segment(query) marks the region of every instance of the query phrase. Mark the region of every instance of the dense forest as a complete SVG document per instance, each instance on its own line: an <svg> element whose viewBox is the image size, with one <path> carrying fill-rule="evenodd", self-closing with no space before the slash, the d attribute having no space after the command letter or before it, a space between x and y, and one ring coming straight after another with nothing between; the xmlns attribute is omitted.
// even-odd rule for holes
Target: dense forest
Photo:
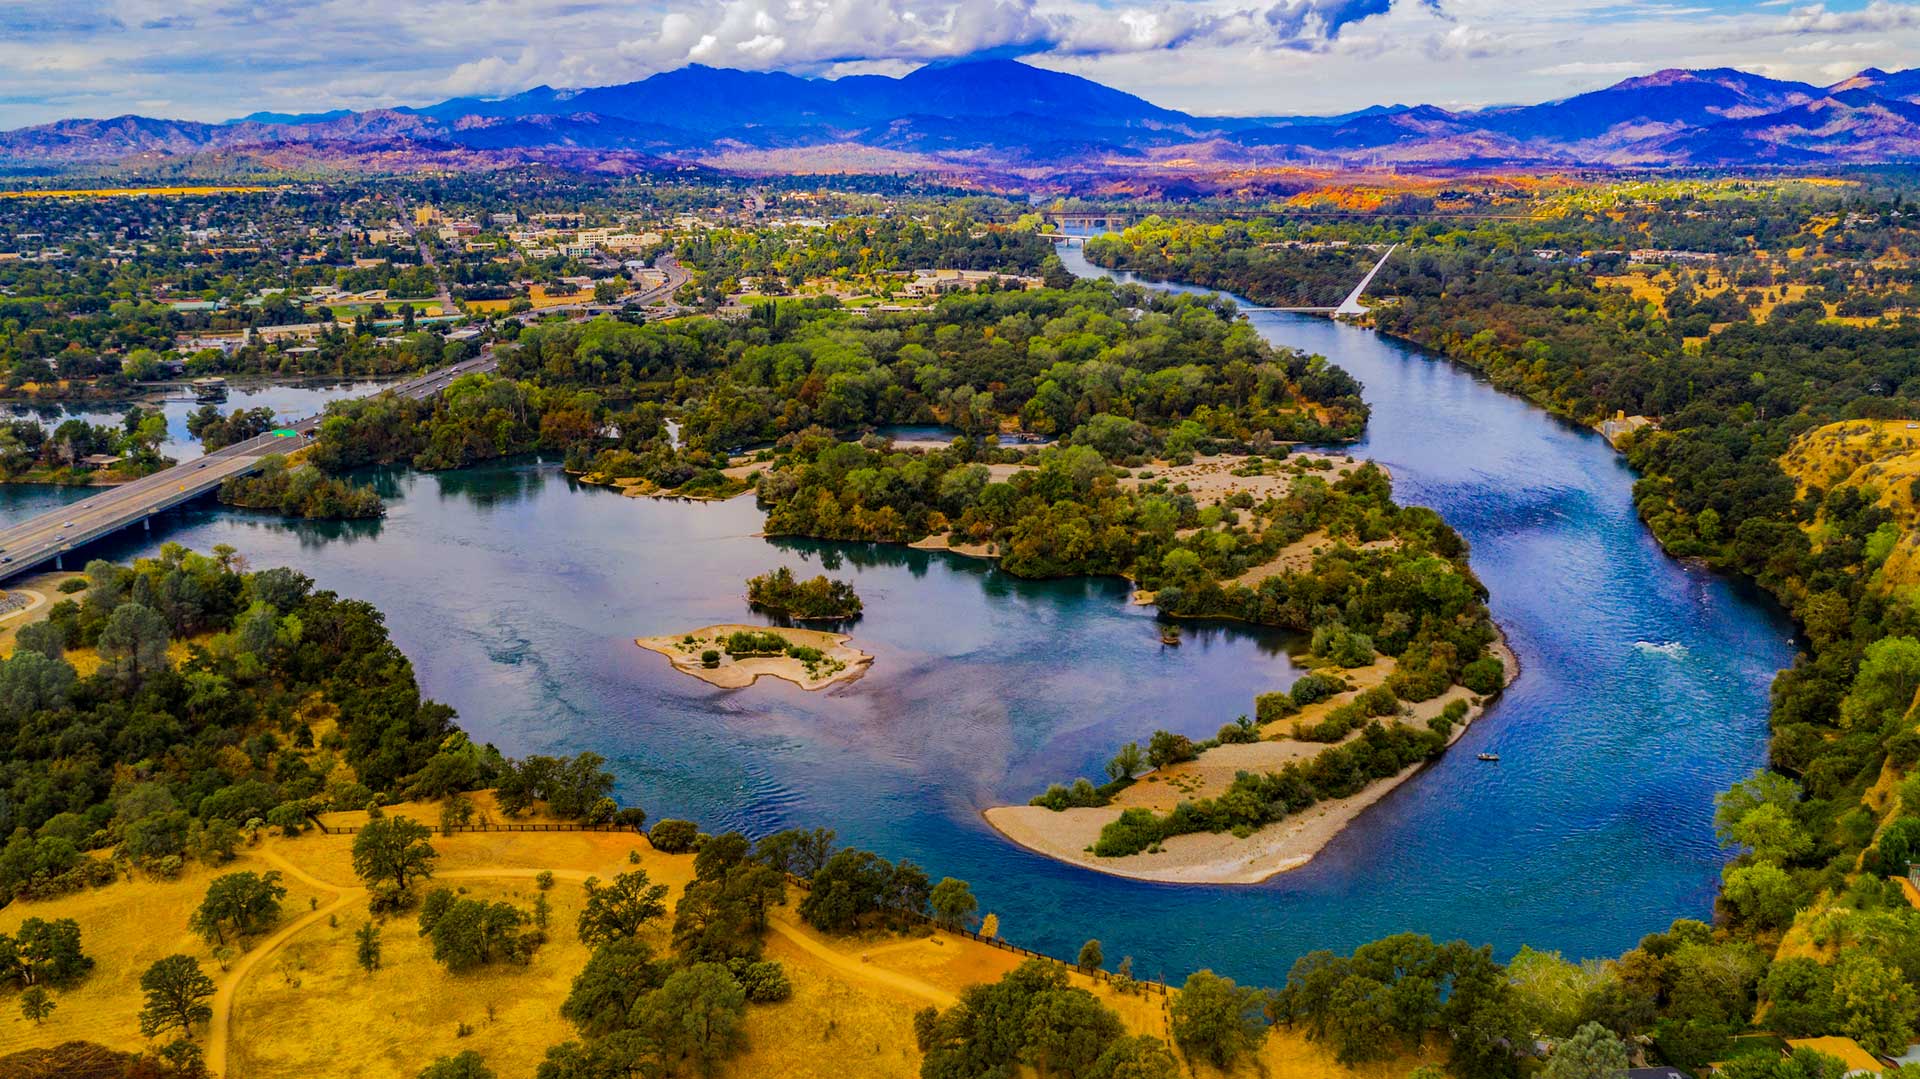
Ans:
<svg viewBox="0 0 1920 1079"><path fill-rule="evenodd" d="M455 732L452 710L420 697L409 661L392 645L374 607L313 589L311 580L289 569L242 572L230 548L203 555L172 545L130 567L90 562L80 588L16 634L16 648L0 669L0 737L9 749L0 765L0 827L9 837L0 853L0 894L47 895L116 875L115 863L89 858L86 851L118 847L132 863L165 872L194 850L228 848L250 820L299 824L315 800L364 805L372 791L395 791L433 765L444 739Z"/></svg>

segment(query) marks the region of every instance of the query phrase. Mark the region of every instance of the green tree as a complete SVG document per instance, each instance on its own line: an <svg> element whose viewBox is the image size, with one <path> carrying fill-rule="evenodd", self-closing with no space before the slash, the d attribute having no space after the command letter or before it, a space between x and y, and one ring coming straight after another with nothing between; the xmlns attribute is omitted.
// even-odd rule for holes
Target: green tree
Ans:
<svg viewBox="0 0 1920 1079"><path fill-rule="evenodd" d="M1106 774L1114 781L1130 780L1146 766L1145 755L1137 742L1128 742L1120 748L1106 766Z"/></svg>
<svg viewBox="0 0 1920 1079"><path fill-rule="evenodd" d="M1786 872L1773 863L1762 862L1751 865L1730 867L1725 871L1722 899L1744 921L1762 929L1779 929L1791 923L1801 898L1800 890Z"/></svg>
<svg viewBox="0 0 1920 1079"><path fill-rule="evenodd" d="M369 974L379 969L382 963L381 930L374 922L365 922L355 933L356 949L356 962Z"/></svg>
<svg viewBox="0 0 1920 1079"><path fill-rule="evenodd" d="M1104 957L1100 941L1096 939L1089 939L1083 945L1078 954L1076 964L1081 971L1089 974L1102 968L1104 961Z"/></svg>
<svg viewBox="0 0 1920 1079"><path fill-rule="evenodd" d="M1583 1025L1570 1037L1559 1043L1541 1074L1541 1079L1623 1079L1629 1066L1628 1054L1624 1045L1614 1033L1598 1023L1590 1022Z"/></svg>
<svg viewBox="0 0 1920 1079"><path fill-rule="evenodd" d="M421 909L420 934L431 938L433 958L456 973L503 958L525 960L529 949L518 930L526 920L526 914L509 903L452 897L446 889L437 889Z"/></svg>
<svg viewBox="0 0 1920 1079"><path fill-rule="evenodd" d="M1894 969L1862 950L1844 951L1834 968L1833 985L1834 1003L1840 1019L1840 1032L1854 1039L1871 1052L1886 1055L1904 1052L1913 1040L1917 993L1914 985Z"/></svg>
<svg viewBox="0 0 1920 1079"><path fill-rule="evenodd" d="M745 1047L745 994L723 964L699 963L673 973L644 1002L642 1028L671 1060L691 1063L702 1075L712 1076L722 1061Z"/></svg>
<svg viewBox="0 0 1920 1079"><path fill-rule="evenodd" d="M1268 1032L1262 1016L1262 1003L1258 991L1239 987L1231 980L1204 969L1189 976L1171 1005L1171 1028L1176 1041L1183 1052L1222 1069L1229 1069L1243 1057L1255 1053Z"/></svg>
<svg viewBox="0 0 1920 1079"><path fill-rule="evenodd" d="M931 891L929 901L935 920L941 925L949 929L963 929L978 908L978 903L966 882L950 877L944 877Z"/></svg>
<svg viewBox="0 0 1920 1079"><path fill-rule="evenodd" d="M249 936L273 924L280 916L280 901L288 890L279 883L281 876L278 870L257 874L250 870L222 875L210 883L202 903L191 917L189 927L212 944L225 943L229 926L240 937Z"/></svg>
<svg viewBox="0 0 1920 1079"><path fill-rule="evenodd" d="M585 881L586 900L578 919L577 928L579 940L590 945L636 935L645 923L664 915L667 909L664 900L668 886L652 884L647 872L643 869L617 875L610 886L602 886L595 877Z"/></svg>
<svg viewBox="0 0 1920 1079"><path fill-rule="evenodd" d="M672 969L670 964L656 959L652 947L641 941L623 937L597 946L580 974L575 977L568 995L561 1007L561 1015L591 1038L639 1026L643 1017L639 1008L648 994L663 985Z"/></svg>
<svg viewBox="0 0 1920 1079"><path fill-rule="evenodd" d="M129 601L113 609L100 633L97 648L102 659L119 677L132 683L167 667L168 626L163 616L148 606Z"/></svg>
<svg viewBox="0 0 1920 1079"><path fill-rule="evenodd" d="M431 831L430 827L402 816L370 819L355 836L351 854L353 867L357 875L371 887L387 885L403 893L414 880L430 877L437 853L428 841Z"/></svg>
<svg viewBox="0 0 1920 1079"><path fill-rule="evenodd" d="M0 939L0 944L10 944L13 963L19 979L26 985L66 986L76 981L93 968L94 960L83 953L80 927L75 920L66 918L53 920L31 917L22 922L10 943Z"/></svg>
<svg viewBox="0 0 1920 1079"><path fill-rule="evenodd" d="M1062 988L1039 994L1028 1009L1022 1032L1024 1058L1035 1066L1042 1075L1077 1076L1087 1071L1115 1040L1125 1033L1125 1027L1116 1015L1083 989Z"/></svg>
<svg viewBox="0 0 1920 1079"><path fill-rule="evenodd" d="M176 954L156 961L141 975L140 986L144 995L144 1005L140 1014L140 1027L144 1036L152 1038L169 1030L178 1029L183 1037L190 1037L193 1025L211 1019L212 1010L208 1002L215 992L215 985L193 957Z"/></svg>
<svg viewBox="0 0 1920 1079"><path fill-rule="evenodd" d="M23 1017L37 1025L41 1024L57 1007L55 1000L44 986L35 985L27 988L20 996L20 1009Z"/></svg>
<svg viewBox="0 0 1920 1079"><path fill-rule="evenodd" d="M1118 1038L1111 1044L1084 1074L1085 1079L1178 1079L1181 1073L1177 1061L1164 1042L1147 1034Z"/></svg>
<svg viewBox="0 0 1920 1079"><path fill-rule="evenodd" d="M476 1051L468 1050L457 1054L438 1058L418 1073L418 1079L495 1079L495 1073L485 1063L483 1058Z"/></svg>

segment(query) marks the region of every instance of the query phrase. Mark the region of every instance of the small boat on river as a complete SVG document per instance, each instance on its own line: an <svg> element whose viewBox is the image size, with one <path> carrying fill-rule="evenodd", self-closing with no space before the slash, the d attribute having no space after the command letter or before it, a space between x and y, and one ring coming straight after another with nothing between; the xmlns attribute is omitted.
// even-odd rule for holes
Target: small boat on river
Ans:
<svg viewBox="0 0 1920 1079"><path fill-rule="evenodd" d="M1477 759L1484 762L1499 762L1501 758L1497 753L1482 752L1477 755Z"/></svg>

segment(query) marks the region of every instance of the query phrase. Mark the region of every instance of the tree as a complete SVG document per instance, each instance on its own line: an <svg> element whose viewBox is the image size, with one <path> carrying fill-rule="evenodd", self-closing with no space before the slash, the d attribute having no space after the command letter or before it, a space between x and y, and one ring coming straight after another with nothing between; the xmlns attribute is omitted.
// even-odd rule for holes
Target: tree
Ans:
<svg viewBox="0 0 1920 1079"><path fill-rule="evenodd" d="M945 877L931 890L929 902L936 922L948 929L962 929L978 908L978 904L967 883L952 877Z"/></svg>
<svg viewBox="0 0 1920 1079"><path fill-rule="evenodd" d="M789 873L804 879L810 879L832 856L836 833L827 829L789 829L762 838L755 846L753 858L782 873Z"/></svg>
<svg viewBox="0 0 1920 1079"><path fill-rule="evenodd" d="M1109 1046L1085 1073L1085 1079L1176 1079L1181 1073L1175 1058L1164 1042L1147 1034L1118 1038Z"/></svg>
<svg viewBox="0 0 1920 1079"><path fill-rule="evenodd" d="M1722 899L1742 920L1762 929L1783 928L1792 921L1800 900L1800 891L1788 874L1778 866L1766 861L1746 866L1732 866L1725 871Z"/></svg>
<svg viewBox="0 0 1920 1079"><path fill-rule="evenodd" d="M1083 973L1089 974L1102 968L1104 961L1103 951L1099 939L1089 939L1083 945L1078 954L1076 964Z"/></svg>
<svg viewBox="0 0 1920 1079"><path fill-rule="evenodd" d="M476 1051L468 1050L455 1055L438 1058L418 1073L418 1079L495 1079L495 1074L485 1063L483 1058Z"/></svg>
<svg viewBox="0 0 1920 1079"><path fill-rule="evenodd" d="M1074 1076L1086 1071L1126 1029L1119 1018L1084 989L1063 988L1037 994L1025 1015L1022 1055L1044 1075L1060 1074Z"/></svg>
<svg viewBox="0 0 1920 1079"><path fill-rule="evenodd" d="M35 985L27 988L20 996L20 1009L23 1017L37 1025L42 1023L58 1006L49 992L42 986Z"/></svg>
<svg viewBox="0 0 1920 1079"><path fill-rule="evenodd" d="M1129 742L1121 747L1114 757L1106 764L1106 772L1109 778L1117 782L1131 779L1145 767L1145 756L1137 742Z"/></svg>
<svg viewBox="0 0 1920 1079"><path fill-rule="evenodd" d="M1232 980L1203 969L1189 976L1171 1006L1171 1029L1182 1051L1222 1069L1230 1069L1243 1055L1254 1053L1267 1034L1257 991L1238 987Z"/></svg>
<svg viewBox="0 0 1920 1079"><path fill-rule="evenodd" d="M253 934L276 922L280 915L280 901L288 890L279 883L281 876L277 870L258 875L250 870L222 875L211 882L202 903L190 919L188 926L212 944L226 942L226 929L230 926L241 938Z"/></svg>
<svg viewBox="0 0 1920 1079"><path fill-rule="evenodd" d="M97 646L101 658L123 679L133 682L167 667L168 627L165 618L152 608L136 602L127 602L113 609L100 633Z"/></svg>
<svg viewBox="0 0 1920 1079"><path fill-rule="evenodd" d="M176 954L157 961L142 974L140 984L146 1000L139 1017L142 1034L150 1038L177 1028L184 1037L190 1037L193 1025L210 1019L213 1011L207 1002L215 993L215 984L201 969L197 960L189 956Z"/></svg>
<svg viewBox="0 0 1920 1079"><path fill-rule="evenodd" d="M1541 1079L1623 1079L1629 1066L1628 1056L1625 1046L1614 1033L1598 1023L1590 1022L1583 1025L1571 1036L1559 1044L1541 1074Z"/></svg>
<svg viewBox="0 0 1920 1079"><path fill-rule="evenodd" d="M28 986L41 985L66 986L77 980L93 968L95 962L82 951L80 926L74 919L45 920L34 916L23 921L11 942L0 939L0 947L10 944L14 967L20 980Z"/></svg>
<svg viewBox="0 0 1920 1079"><path fill-rule="evenodd" d="M370 921L365 923L355 932L356 948L356 960L366 973L371 973L379 969L382 963L381 934L379 927Z"/></svg>
<svg viewBox="0 0 1920 1079"><path fill-rule="evenodd" d="M671 974L658 990L648 996L644 1004L643 1030L657 1042L669 1059L690 1062L704 1075L713 1075L719 1063L744 1047L745 993L723 964L699 963Z"/></svg>
<svg viewBox="0 0 1920 1079"><path fill-rule="evenodd" d="M586 900L577 922L579 940L590 945L636 935L646 922L663 916L667 910L664 900L668 886L651 884L647 871L643 869L617 875L610 886L601 886L595 877L585 881Z"/></svg>
<svg viewBox="0 0 1920 1079"><path fill-rule="evenodd" d="M1899 973L1864 950L1845 951L1834 969L1833 986L1834 1002L1841 1019L1840 1031L1853 1038L1871 1052L1886 1055L1903 1052L1913 1039L1917 989Z"/></svg>
<svg viewBox="0 0 1920 1079"><path fill-rule="evenodd" d="M371 887L386 884L403 893L415 879L431 877L432 865L438 855L428 841L431 831L430 827L402 816L370 819L355 836L351 854L354 871Z"/></svg>
<svg viewBox="0 0 1920 1079"><path fill-rule="evenodd" d="M575 977L570 991L559 1011L587 1037L597 1038L613 1032L638 1026L641 1020L640 1006L647 994L663 985L672 969L670 964L656 959L652 948L644 942L629 938L610 941L597 947L580 974Z"/></svg>
<svg viewBox="0 0 1920 1079"><path fill-rule="evenodd" d="M436 889L423 906L420 918L420 934L431 938L433 958L457 973L504 957L523 962L539 942L522 939L519 928L526 920L525 913L508 903L454 897L445 889Z"/></svg>

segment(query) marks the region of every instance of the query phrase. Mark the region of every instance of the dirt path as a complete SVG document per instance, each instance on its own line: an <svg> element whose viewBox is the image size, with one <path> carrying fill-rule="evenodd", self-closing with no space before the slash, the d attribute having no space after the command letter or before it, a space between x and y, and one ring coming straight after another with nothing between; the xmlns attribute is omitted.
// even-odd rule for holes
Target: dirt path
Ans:
<svg viewBox="0 0 1920 1079"><path fill-rule="evenodd" d="M318 878L277 853L262 849L256 855L289 878L316 889L335 893L335 898L268 935L236 961L219 985L212 1001L213 1014L205 1047L205 1061L213 1076L227 1076L233 1012L238 991L253 971L306 929L366 898L366 889L357 885L343 885ZM858 956L839 952L806 932L776 917L769 920L771 928L813 957L854 977L909 994L946 1008L957 1002L957 996L915 977L873 965ZM478 868L437 871L430 880L531 879L550 871L555 879L581 883L594 874L579 869ZM896 945L885 945L875 951L893 950Z"/></svg>
<svg viewBox="0 0 1920 1079"><path fill-rule="evenodd" d="M357 885L344 885L317 878L278 853L265 849L256 852L258 857L289 878L319 890L335 893L335 898L266 937L237 960L217 988L211 1004L213 1012L205 1048L205 1061L213 1076L227 1076L233 1010L238 991L249 975L261 964L307 928L366 898L366 889ZM511 879L533 879L543 872L551 872L556 879L580 882L593 875L581 870L559 869L552 870L503 868L450 870L436 873L432 880Z"/></svg>
<svg viewBox="0 0 1920 1079"><path fill-rule="evenodd" d="M857 978L867 980L918 996L947 1008L957 1002L957 996L919 979L864 962L858 958L835 950L779 918L772 918L770 922L771 928L812 956Z"/></svg>
<svg viewBox="0 0 1920 1079"><path fill-rule="evenodd" d="M218 986L212 1001L212 1014L205 1051L205 1064L214 1076L226 1076L233 1006L238 989L255 967L275 953L292 938L323 919L336 914L349 905L364 898L365 890L360 888L340 889L334 886L325 886L339 892L335 899L276 931L240 958L232 967L223 983ZM309 883L313 879L302 876Z"/></svg>

